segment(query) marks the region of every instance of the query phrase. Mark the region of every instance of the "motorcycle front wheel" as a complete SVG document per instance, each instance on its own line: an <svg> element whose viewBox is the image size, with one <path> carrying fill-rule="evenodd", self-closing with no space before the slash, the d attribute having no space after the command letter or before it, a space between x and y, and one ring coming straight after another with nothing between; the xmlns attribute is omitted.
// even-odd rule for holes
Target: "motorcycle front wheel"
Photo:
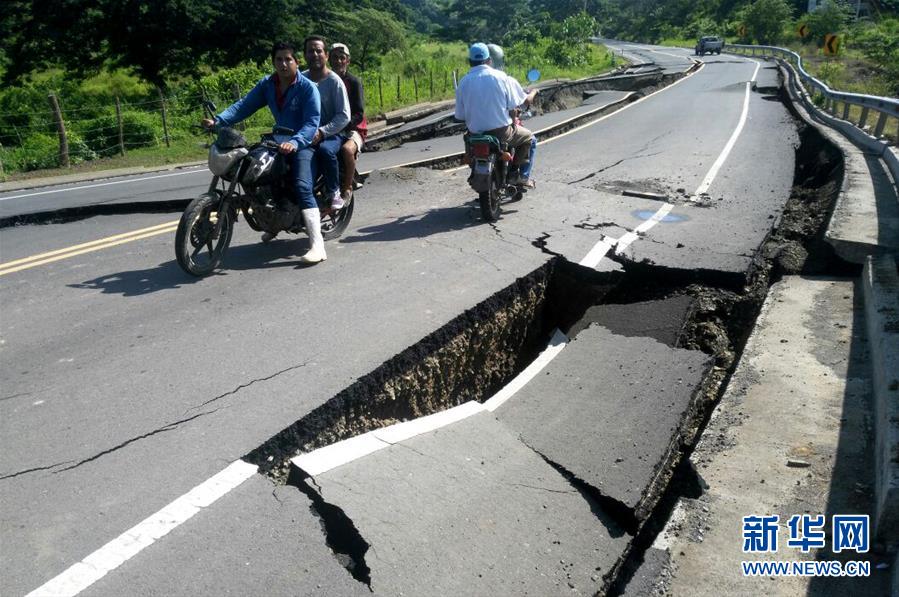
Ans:
<svg viewBox="0 0 899 597"><path fill-rule="evenodd" d="M229 211L218 212L219 197L206 194L194 199L185 210L179 222L175 240L175 249L177 261L184 271L198 277L207 275L219 266L232 237L234 221ZM215 232L220 218L222 220L219 234Z"/></svg>

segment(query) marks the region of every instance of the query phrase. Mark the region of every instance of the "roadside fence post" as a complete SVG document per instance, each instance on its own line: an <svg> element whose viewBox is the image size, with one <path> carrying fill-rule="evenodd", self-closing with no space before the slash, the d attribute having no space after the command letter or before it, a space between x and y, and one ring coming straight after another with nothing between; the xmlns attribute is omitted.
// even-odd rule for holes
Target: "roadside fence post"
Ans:
<svg viewBox="0 0 899 597"><path fill-rule="evenodd" d="M434 95L434 87L433 74L433 70L432 68L429 72L430 96L429 94L430 99L433 99Z"/></svg>
<svg viewBox="0 0 899 597"><path fill-rule="evenodd" d="M123 137L123 122L120 103L120 99L117 95L115 98L115 107L117 124L119 152L121 156L125 156L125 149Z"/></svg>
<svg viewBox="0 0 899 597"><path fill-rule="evenodd" d="M65 127L58 101L54 93L49 93L48 99L55 118L59 139L59 156L60 166L68 168L70 165L68 144Z"/></svg>
<svg viewBox="0 0 899 597"><path fill-rule="evenodd" d="M378 92L379 94L380 108L382 112L384 108L383 92L382 87L382 78L380 73L378 73Z"/></svg>
<svg viewBox="0 0 899 597"><path fill-rule="evenodd" d="M413 80L414 93L416 104L419 100L419 92L417 82L417 78L414 72L412 76Z"/></svg>
<svg viewBox="0 0 899 597"><path fill-rule="evenodd" d="M400 84L401 84L400 75L397 75L396 96L397 101L399 102L401 97Z"/></svg>
<svg viewBox="0 0 899 597"><path fill-rule="evenodd" d="M164 135L165 142L167 147L170 147L170 143L167 119L167 114L165 98L162 89L159 87L157 87L161 105L161 110L162 120Z"/></svg>

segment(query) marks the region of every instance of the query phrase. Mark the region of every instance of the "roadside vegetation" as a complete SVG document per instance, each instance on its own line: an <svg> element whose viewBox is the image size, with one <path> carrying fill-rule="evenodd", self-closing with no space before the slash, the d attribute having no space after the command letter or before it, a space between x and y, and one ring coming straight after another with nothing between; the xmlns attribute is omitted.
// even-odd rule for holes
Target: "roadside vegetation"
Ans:
<svg viewBox="0 0 899 597"><path fill-rule="evenodd" d="M161 164L203 159L203 136L192 126L201 118L201 100L212 99L220 110L269 72L268 49L273 38L299 41L313 32L351 46L353 72L364 80L369 118L419 102L452 98L454 80L467 72L466 46L473 41L497 42L505 48L507 71L523 82L528 69L538 68L544 78L575 78L610 70L615 57L588 40L597 36L692 47L699 35L722 35L731 43L764 43L790 47L802 54L809 71L835 89L895 97L899 94L899 0L869 0L878 12L860 20L844 0L832 0L812 15L805 13L807 0L494 0L485 12L483 0L333 0L326 4L309 0L260 0L249 10L235 10L232 3L214 0L48 0L40 5L24 0L11 0L0 23L0 144L0 179L59 167L58 127L47 95L56 96L67 132L71 167L89 169ZM839 33L842 40L838 57L822 56L823 32ZM262 110L245 124L250 139L270 126L270 116ZM797 33L800 24L807 24L810 33L802 40Z"/></svg>
<svg viewBox="0 0 899 597"><path fill-rule="evenodd" d="M577 10L557 21L535 19L506 32L486 30L475 40L457 35L468 16L457 13L443 20L440 28L413 9L416 2L371 2L381 8L351 8L358 3L332 3L327 10L317 9L318 21L292 25L270 34L261 23L257 38L247 34L257 23L235 23L230 16L220 24L226 28L244 27L239 34L206 39L213 32L203 22L220 3L212 0L125 3L145 6L145 20L135 24L130 38L136 44L166 31L180 38L159 43L170 51L182 44L192 52L193 60L181 50L148 57L113 30L119 2L91 2L99 8L81 17L89 29L75 34L81 46L76 48L63 32L72 31L72 23L58 21L51 10L22 21L23 31L9 31L14 41L0 53L0 68L7 85L0 89L0 177L5 178L51 174L46 170L58 169L60 149L56 120L48 95L56 97L65 126L71 168L85 170L176 163L203 159L205 138L196 126L202 115L201 101L209 98L221 110L270 72L268 49L272 37L301 41L308 33L323 34L328 40L349 43L354 61L350 70L362 78L366 89L366 111L370 119L395 109L422 102L449 99L454 95L454 81L467 72L467 44L478 39L504 44L507 70L524 83L527 70L537 67L543 78L576 78L611 70L616 58L607 50L588 41L598 28L595 18ZM201 13L179 15L188 21L185 32L173 32L160 6L176 12L186 3ZM264 109L243 123L251 140L272 126L272 118ZM302 11L307 3L297 0L263 2L262 11L293 4L294 11ZM48 38L60 41L54 52L34 54ZM27 13L32 3L19 3ZM51 62L37 58L56 56Z"/></svg>

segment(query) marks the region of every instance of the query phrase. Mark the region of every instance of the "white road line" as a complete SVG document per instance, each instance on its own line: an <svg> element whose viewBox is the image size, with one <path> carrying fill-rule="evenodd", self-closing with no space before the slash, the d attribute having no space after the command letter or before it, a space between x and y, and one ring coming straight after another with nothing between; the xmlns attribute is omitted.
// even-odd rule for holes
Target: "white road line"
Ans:
<svg viewBox="0 0 899 597"><path fill-rule="evenodd" d="M458 406L430 415L386 427L373 432L377 438L389 444L395 444L419 435L424 434L464 419L483 410L483 405L475 401L470 401Z"/></svg>
<svg viewBox="0 0 899 597"><path fill-rule="evenodd" d="M568 337L556 328L546 349L525 369L502 389L484 403L484 408L490 412L494 411L522 388L538 374L559 354L569 341Z"/></svg>
<svg viewBox="0 0 899 597"><path fill-rule="evenodd" d="M602 237L579 263L579 265L590 268L595 268L615 244L615 240L604 236Z"/></svg>
<svg viewBox="0 0 899 597"><path fill-rule="evenodd" d="M220 472L169 504L46 583L29 593L26 597L73 597L200 511L213 503L256 473L257 466L238 460Z"/></svg>
<svg viewBox="0 0 899 597"><path fill-rule="evenodd" d="M744 126L747 119L751 89L751 82L746 82L742 112L739 121L736 127L721 153L716 160L693 195L697 196L707 192L718 173L720 169L723 165L736 142ZM759 69L757 64L756 71Z"/></svg>
<svg viewBox="0 0 899 597"><path fill-rule="evenodd" d="M663 52L658 50L651 50L652 52L676 58L679 58L687 60L688 62L692 62L692 59L687 56L681 55L672 54L667 52Z"/></svg>
<svg viewBox="0 0 899 597"><path fill-rule="evenodd" d="M615 244L615 250L616 254L620 254L632 243L639 238L640 234L644 233L661 221L673 208L673 204L666 202L647 220L635 228L633 232L629 232L622 236Z"/></svg>
<svg viewBox="0 0 899 597"><path fill-rule="evenodd" d="M209 170L204 168L187 171L173 173L142 178L130 178L126 180L122 180L74 187L69 187L61 189L55 189L18 195L4 197L0 197L0 201L30 197L49 194L108 186L122 184L144 181L177 176L188 174L200 173Z"/></svg>

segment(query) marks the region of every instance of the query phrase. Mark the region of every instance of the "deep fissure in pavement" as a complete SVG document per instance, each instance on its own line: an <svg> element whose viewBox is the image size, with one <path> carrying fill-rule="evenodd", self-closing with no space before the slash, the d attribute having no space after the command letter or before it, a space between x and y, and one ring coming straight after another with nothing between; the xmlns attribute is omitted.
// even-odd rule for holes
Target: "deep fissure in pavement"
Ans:
<svg viewBox="0 0 899 597"><path fill-rule="evenodd" d="M566 330L579 319L588 307L597 303L619 283L620 274L588 271L561 258L554 259L463 313L362 377L322 405L286 428L247 455L246 460L259 466L261 471L281 483L287 476L290 457L372 430L441 411L472 400L483 402L517 375L542 351L555 328Z"/></svg>
<svg viewBox="0 0 899 597"><path fill-rule="evenodd" d="M637 534L627 554L608 578L611 594L620 593L669 517L677 499L701 491L702 484L687 460L733 371L771 284L785 274L847 273L853 268L839 260L823 241L823 225L832 208L842 178L842 157L814 128L801 126L793 188L782 216L755 255L753 267L739 279L712 271L698 271L689 276L647 263L636 264L618 256L625 272L602 273L573 264L560 256L472 308L375 369L310 414L282 431L246 457L279 483L285 481L291 456L384 426L436 412L472 400L483 401L519 373L544 347L553 327L569 332L591 307L687 297L691 300L679 329L673 331L673 345L714 355L716 367L706 378L699 395L672 434L672 443L645 497L646 508L639 512L610 502L608 497L551 462L588 501L595 502L620 528ZM324 501L307 478L287 480L309 496L322 522L329 545L358 581L370 583L364 557L368 544L342 510ZM547 235L533 242L544 252Z"/></svg>
<svg viewBox="0 0 899 597"><path fill-rule="evenodd" d="M686 285L676 285L660 271L661 285L649 284L637 277L625 275L623 283L608 298L616 301L628 296L662 298L683 294L694 297L697 309L686 325L682 345L687 348L697 348L716 357L716 366L692 441L683 445L683 454L653 512L638 531L627 559L609 590L607 595L622 595L631 581L659 533L663 530L680 498L696 499L702 495L707 485L688 460L718 401L724 393L771 286L785 275L827 275L853 277L859 276L859 266L842 261L824 239L827 225L841 187L845 164L841 152L815 128L800 121L785 91L781 88L780 99L795 117L800 140L796 153L793 187L780 219L756 254L754 266L746 283L741 289L709 279ZM624 262L626 274L631 264ZM653 268L640 268L646 274Z"/></svg>
<svg viewBox="0 0 899 597"><path fill-rule="evenodd" d="M313 512L317 514L328 546L334 553L341 565L349 571L353 578L371 588L371 571L365 561L365 556L370 546L361 535L351 520L342 509L325 501L318 487L313 488L314 481L290 477L287 482L298 489L311 500Z"/></svg>

